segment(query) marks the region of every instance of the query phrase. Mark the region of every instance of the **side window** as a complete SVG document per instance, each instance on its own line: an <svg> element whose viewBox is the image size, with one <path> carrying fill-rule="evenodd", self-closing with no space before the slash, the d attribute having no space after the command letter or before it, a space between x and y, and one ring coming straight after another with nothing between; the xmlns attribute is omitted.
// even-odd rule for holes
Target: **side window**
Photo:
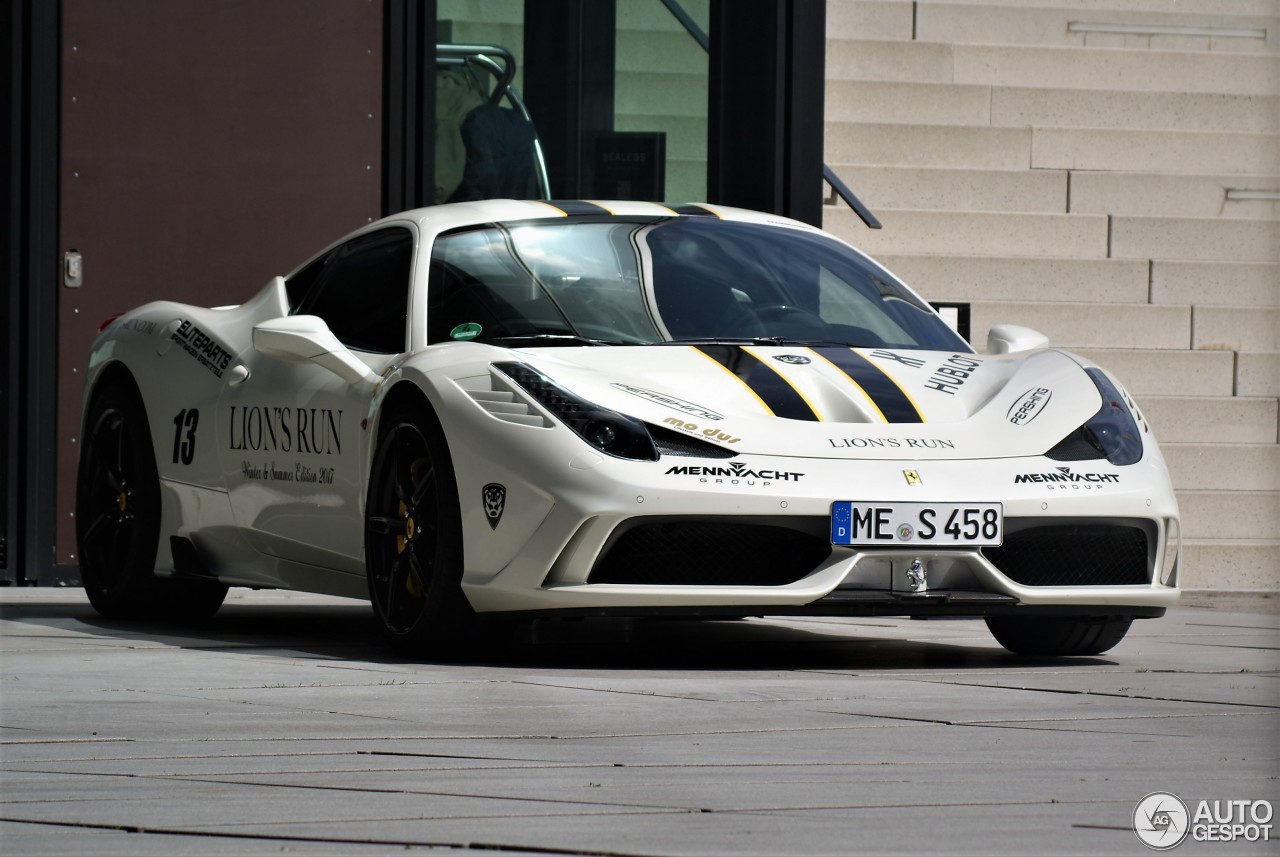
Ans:
<svg viewBox="0 0 1280 857"><path fill-rule="evenodd" d="M380 353L399 353L405 351L409 289L414 242L411 231L401 228L391 228L359 237L345 244L291 278L288 287L291 304L300 293L294 310L295 314L309 314L321 317L340 341L350 349Z"/></svg>

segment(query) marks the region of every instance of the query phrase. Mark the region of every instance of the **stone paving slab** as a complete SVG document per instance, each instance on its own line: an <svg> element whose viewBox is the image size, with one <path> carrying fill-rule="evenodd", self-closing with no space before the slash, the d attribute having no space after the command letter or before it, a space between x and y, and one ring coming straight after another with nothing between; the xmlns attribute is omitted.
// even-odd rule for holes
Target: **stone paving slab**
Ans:
<svg viewBox="0 0 1280 857"><path fill-rule="evenodd" d="M808 618L721 622L601 621L541 623L468 660L418 662L390 655L377 640L364 603L285 593L234 593L218 618L194 628L101 621L75 590L0 589L0 853L8 855L94 855L462 852L645 855L1144 853L1130 825L1134 805L1153 790L1193 799L1280 799L1280 618L1273 598L1192 598L1164 619L1138 622L1125 641L1103 657L1018 659L996 645L981 622ZM1275 854L1255 843L1186 843L1178 853Z"/></svg>

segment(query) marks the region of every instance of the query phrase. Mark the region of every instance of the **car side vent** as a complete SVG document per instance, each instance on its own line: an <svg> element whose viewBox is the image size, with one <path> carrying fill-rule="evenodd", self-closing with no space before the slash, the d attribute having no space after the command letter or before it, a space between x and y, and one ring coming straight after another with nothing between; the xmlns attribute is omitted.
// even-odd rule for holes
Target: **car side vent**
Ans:
<svg viewBox="0 0 1280 857"><path fill-rule="evenodd" d="M660 455L720 459L735 458L737 453L683 432L676 431L647 423L646 426Z"/></svg>
<svg viewBox="0 0 1280 857"><path fill-rule="evenodd" d="M483 409L494 417L513 424L535 427L545 427L550 424L542 415L534 411L528 403L516 397L513 392L501 390L466 390L467 394Z"/></svg>
<svg viewBox="0 0 1280 857"><path fill-rule="evenodd" d="M1085 427L1081 427L1070 434L1051 449L1045 453L1046 457L1060 461L1076 461L1104 459L1106 455L1088 438Z"/></svg>

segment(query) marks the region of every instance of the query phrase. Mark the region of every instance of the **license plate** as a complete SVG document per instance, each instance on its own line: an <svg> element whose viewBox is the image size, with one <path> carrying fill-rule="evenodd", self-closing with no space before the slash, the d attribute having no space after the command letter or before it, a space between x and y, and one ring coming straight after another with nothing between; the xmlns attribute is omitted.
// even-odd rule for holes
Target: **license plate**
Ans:
<svg viewBox="0 0 1280 857"><path fill-rule="evenodd" d="M993 546L1002 544L1003 526L1003 512L1001 503L945 503L836 501L832 504L831 523L831 542L838 545L891 547L900 546Z"/></svg>

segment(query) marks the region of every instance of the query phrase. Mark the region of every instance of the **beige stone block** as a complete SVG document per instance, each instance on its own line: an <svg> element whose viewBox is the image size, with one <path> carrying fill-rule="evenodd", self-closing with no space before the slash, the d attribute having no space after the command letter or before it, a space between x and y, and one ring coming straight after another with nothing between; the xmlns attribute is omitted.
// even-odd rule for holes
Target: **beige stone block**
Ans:
<svg viewBox="0 0 1280 857"><path fill-rule="evenodd" d="M1257 396L1280 397L1280 353L1241 353L1236 356L1236 394L1242 396Z"/></svg>
<svg viewBox="0 0 1280 857"><path fill-rule="evenodd" d="M1275 444L1280 436L1280 417L1277 398L1159 396L1137 396L1137 403L1161 444L1174 443Z"/></svg>
<svg viewBox="0 0 1280 857"><path fill-rule="evenodd" d="M944 168L830 165L847 185L871 208L922 209L941 209L953 211L1018 211L1062 214L1066 212L1067 176L1065 171L968 170Z"/></svg>
<svg viewBox="0 0 1280 857"><path fill-rule="evenodd" d="M1118 258L1175 259L1280 263L1280 220L1260 220L1117 216L1112 218L1111 255Z"/></svg>
<svg viewBox="0 0 1280 857"><path fill-rule="evenodd" d="M1041 126L1138 130L1261 132L1280 133L1280 97L1275 94L1251 95L1154 91L1106 91L1015 85L991 87L991 124L998 126Z"/></svg>
<svg viewBox="0 0 1280 857"><path fill-rule="evenodd" d="M1099 303L1140 303L1145 301L1148 290L1148 262L1136 260L945 256L886 254L876 259L931 300L950 301L1087 301Z"/></svg>
<svg viewBox="0 0 1280 857"><path fill-rule="evenodd" d="M1180 585L1184 592L1197 590L1238 591L1275 590L1280 588L1280 543L1262 542L1195 541L1183 544L1183 561Z"/></svg>
<svg viewBox="0 0 1280 857"><path fill-rule="evenodd" d="M1273 96L1280 91L1280 61L1268 54L1191 52L1095 48L1090 49L993 45L954 45L954 81L958 83L1126 91L1163 91Z"/></svg>
<svg viewBox="0 0 1280 857"><path fill-rule="evenodd" d="M1184 539L1232 539L1256 541L1280 541L1280 492L1267 491L1205 490L1176 491L1180 512Z"/></svg>
<svg viewBox="0 0 1280 857"><path fill-rule="evenodd" d="M825 130L825 163L846 164L945 167L1003 170L1027 169L1031 158L1032 129L1001 129L982 127L956 127L932 125L827 123Z"/></svg>
<svg viewBox="0 0 1280 857"><path fill-rule="evenodd" d="M1248 308L1203 306L1197 305L1192 308L1192 347L1196 349L1219 349L1266 353L1280 351L1280 309L1257 307Z"/></svg>
<svg viewBox="0 0 1280 857"><path fill-rule="evenodd" d="M1020 301L1016 302L974 302L971 307L971 327L974 343L985 344L988 331L996 323L1010 323L1029 327L1047 335L1052 345L1071 349L1084 348L1102 348L1175 349L1187 347L1190 336L1190 308L1170 305L1157 306L1146 304L1108 304L1103 312L1093 303L1038 303Z"/></svg>
<svg viewBox="0 0 1280 857"><path fill-rule="evenodd" d="M1106 255L1106 217L1091 215L1018 214L979 212L950 212L884 209L875 212L884 227L879 230L866 229L851 211L843 207L825 207L823 227L872 255L883 253L924 253L978 256L1028 256L1102 258Z"/></svg>
<svg viewBox="0 0 1280 857"><path fill-rule="evenodd" d="M914 36L914 3L909 0L828 0L826 12L827 38L894 40L911 41Z"/></svg>
<svg viewBox="0 0 1280 857"><path fill-rule="evenodd" d="M1033 138L1032 167L1129 172L1168 172L1212 175L1216 174L1273 175L1280 174L1280 134L1151 131L1074 128L1035 128Z"/></svg>
<svg viewBox="0 0 1280 857"><path fill-rule="evenodd" d="M1229 352L1178 350L1108 349L1078 348L1075 352L1114 373L1139 401L1148 396L1229 397L1235 394L1235 355Z"/></svg>
<svg viewBox="0 0 1280 857"><path fill-rule="evenodd" d="M952 125L985 127L990 124L990 88L985 86L899 82L831 80L827 82L825 94L825 120L828 127L835 122L896 123L924 126Z"/></svg>
<svg viewBox="0 0 1280 857"><path fill-rule="evenodd" d="M1280 176L1180 175L1160 173L1144 173L1072 171L1070 181L1070 208L1073 213L1102 213L1156 217L1178 217L1280 219ZM1232 200L1227 191L1244 189L1275 193L1275 200Z"/></svg>
<svg viewBox="0 0 1280 857"><path fill-rule="evenodd" d="M1176 490L1219 490L1280 492L1280 446L1275 443L1245 444L1215 443L1173 443L1161 442L1161 451L1168 467Z"/></svg>
<svg viewBox="0 0 1280 857"><path fill-rule="evenodd" d="M948 44L917 42L828 39L826 45L826 75L828 86L835 80L850 80L931 83L949 83L953 81L952 58L952 46Z"/></svg>
<svg viewBox="0 0 1280 857"><path fill-rule="evenodd" d="M1157 260L1151 263L1151 302L1156 303L1208 304L1223 306L1266 307L1280 307L1280 265L1263 263L1167 261Z"/></svg>

